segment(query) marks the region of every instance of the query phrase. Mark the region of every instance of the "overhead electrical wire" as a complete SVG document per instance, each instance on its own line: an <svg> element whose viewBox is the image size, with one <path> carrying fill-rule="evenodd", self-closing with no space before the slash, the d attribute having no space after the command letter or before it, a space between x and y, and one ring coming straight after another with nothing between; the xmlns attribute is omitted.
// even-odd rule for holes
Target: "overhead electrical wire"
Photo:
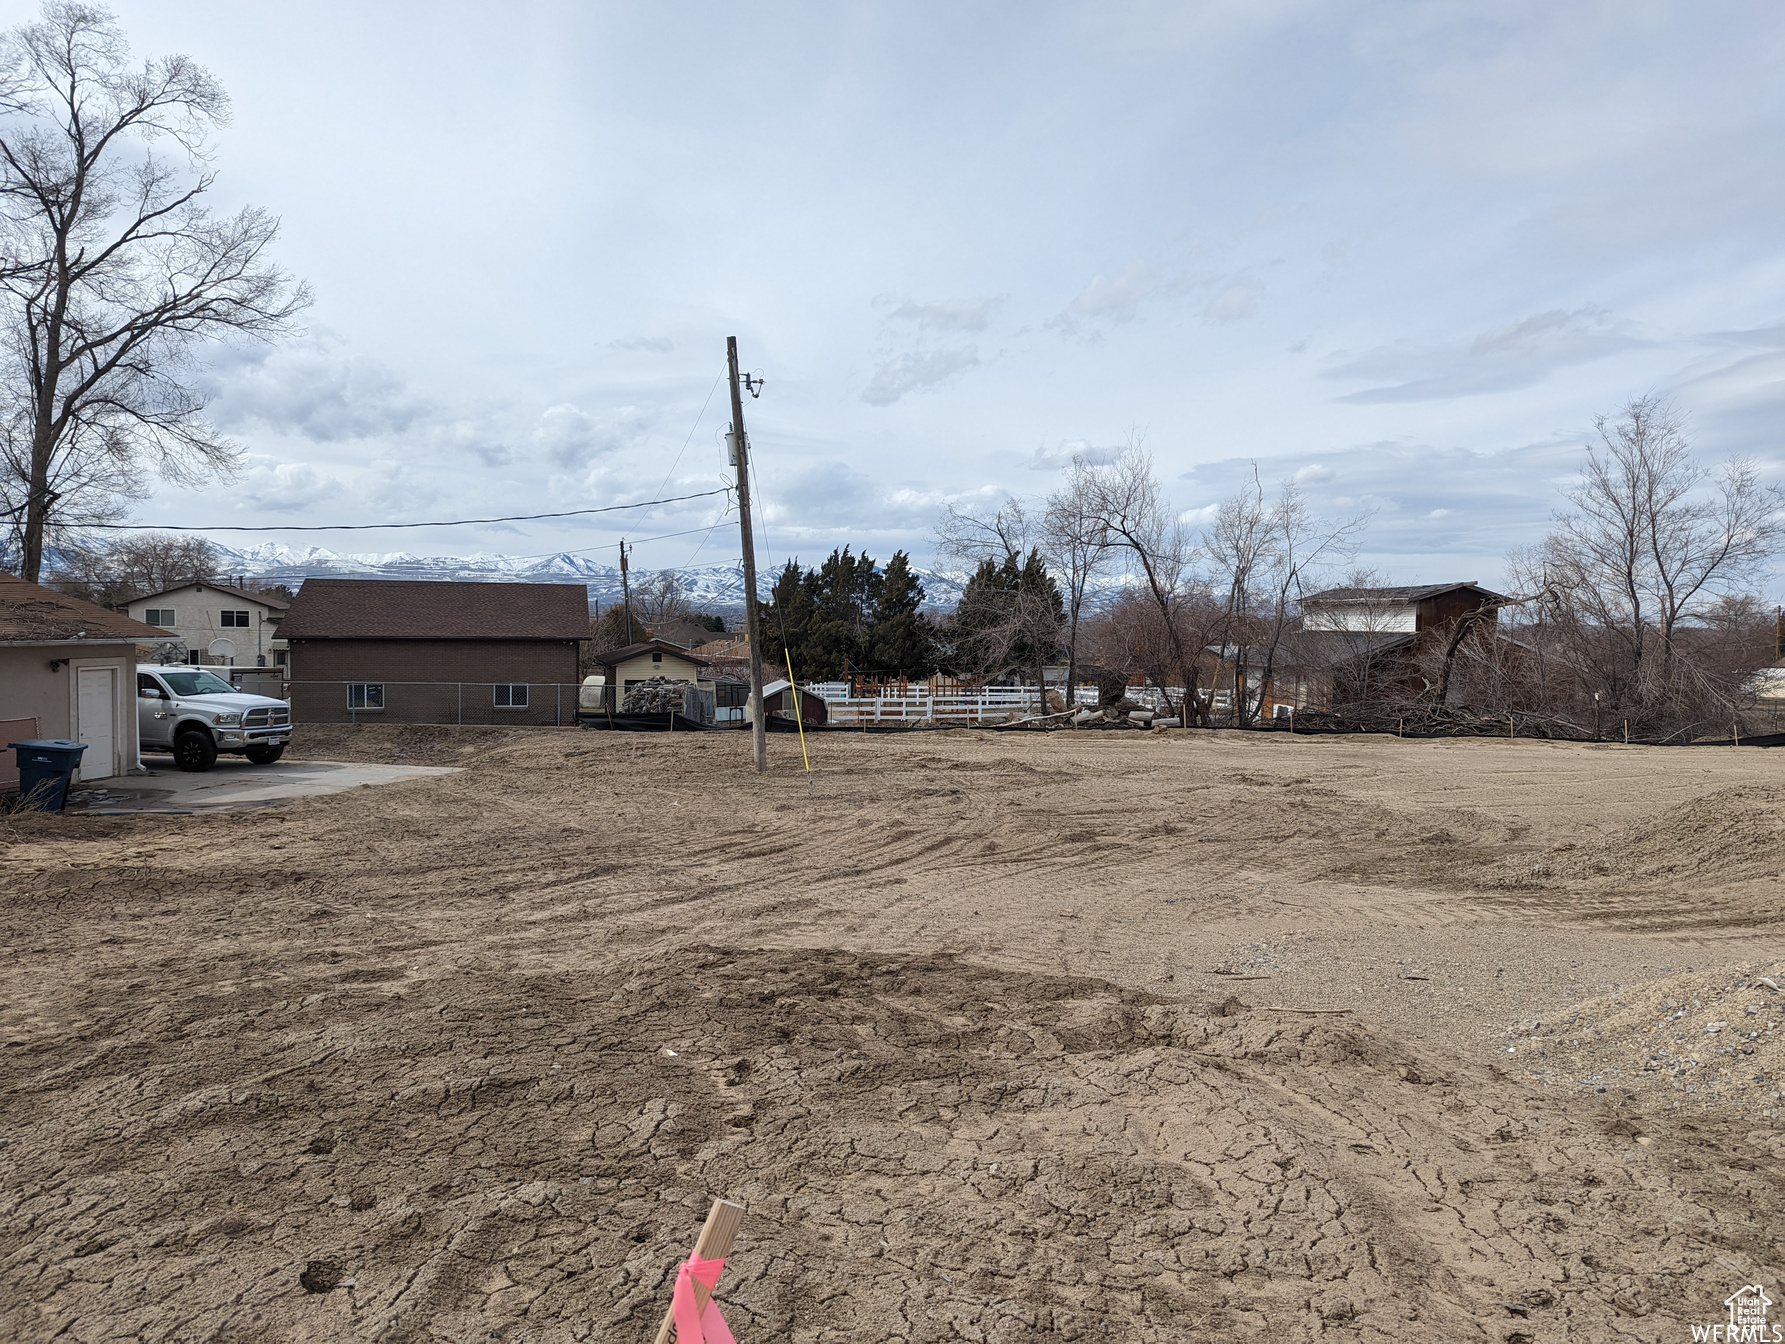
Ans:
<svg viewBox="0 0 1785 1344"><path fill-rule="evenodd" d="M681 459L692 440L716 391L726 372L723 368L715 379L690 431L658 490L667 487Z"/></svg>
<svg viewBox="0 0 1785 1344"><path fill-rule="evenodd" d="M557 555L575 555L616 548L622 543L616 542L580 548L560 548L553 551L534 555L506 557L515 560L541 559ZM692 535L703 532L708 534L728 520L729 516L729 509L727 515L710 527L697 527L669 534L647 537L627 542L627 546L635 546L657 541Z"/></svg>
<svg viewBox="0 0 1785 1344"><path fill-rule="evenodd" d="M95 530L149 530L195 532L311 532L412 529L544 520L593 515L681 502L731 493L733 487L728 486L713 490L628 504L536 514L468 519L370 524L300 525L214 525L210 526L124 523L102 523L82 524L83 528Z"/></svg>

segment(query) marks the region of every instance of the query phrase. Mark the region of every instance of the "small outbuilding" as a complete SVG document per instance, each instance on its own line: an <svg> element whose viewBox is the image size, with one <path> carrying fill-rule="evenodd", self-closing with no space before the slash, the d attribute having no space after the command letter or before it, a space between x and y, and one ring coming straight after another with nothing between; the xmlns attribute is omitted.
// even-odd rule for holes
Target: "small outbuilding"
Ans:
<svg viewBox="0 0 1785 1344"><path fill-rule="evenodd" d="M821 725L828 722L828 707L823 697L811 691L794 687L784 678L764 684L764 709L770 719L779 718L791 721L796 717L795 706L797 696L798 716L801 722L810 725ZM747 707L744 715L748 718Z"/></svg>
<svg viewBox="0 0 1785 1344"><path fill-rule="evenodd" d="M666 640L653 639L591 654L590 662L600 670L603 681L598 696L591 696L587 684L582 706L584 712L620 713L626 690L655 678L689 682L704 690L712 690L705 663L687 648Z"/></svg>
<svg viewBox="0 0 1785 1344"><path fill-rule="evenodd" d="M77 740L87 744L76 778L96 781L139 769L136 685L137 645L159 639L159 630L89 602L0 573L0 733L0 755L6 759L0 789L17 787L12 753L3 751L7 742L36 737Z"/></svg>

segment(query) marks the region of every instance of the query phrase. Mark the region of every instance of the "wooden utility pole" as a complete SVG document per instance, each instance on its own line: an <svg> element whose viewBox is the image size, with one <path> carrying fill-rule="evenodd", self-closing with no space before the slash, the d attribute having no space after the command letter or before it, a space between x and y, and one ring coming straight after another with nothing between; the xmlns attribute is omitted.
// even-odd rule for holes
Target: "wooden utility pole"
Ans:
<svg viewBox="0 0 1785 1344"><path fill-rule="evenodd" d="M623 587L623 602L627 625L624 641L628 644L632 642L633 618L630 605L628 549L626 541L622 539L620 543L620 565Z"/></svg>
<svg viewBox="0 0 1785 1344"><path fill-rule="evenodd" d="M730 394L733 416L729 441L736 469L742 545L746 635L751 677L749 712L752 722L754 764L757 772L766 772L766 731L763 675L748 468L748 442L742 410L736 337L727 337ZM799 707L795 691L796 714Z"/></svg>

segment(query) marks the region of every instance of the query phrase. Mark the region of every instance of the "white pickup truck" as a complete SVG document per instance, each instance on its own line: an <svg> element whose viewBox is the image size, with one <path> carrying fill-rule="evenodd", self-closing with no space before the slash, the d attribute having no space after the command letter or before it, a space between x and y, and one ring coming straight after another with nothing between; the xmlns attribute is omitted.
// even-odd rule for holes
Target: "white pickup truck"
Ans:
<svg viewBox="0 0 1785 1344"><path fill-rule="evenodd" d="M265 765L278 761L290 739L290 707L287 701L237 691L229 682L197 666L138 666L138 709L141 750L171 752L181 771L210 770L220 753L243 755L254 764Z"/></svg>

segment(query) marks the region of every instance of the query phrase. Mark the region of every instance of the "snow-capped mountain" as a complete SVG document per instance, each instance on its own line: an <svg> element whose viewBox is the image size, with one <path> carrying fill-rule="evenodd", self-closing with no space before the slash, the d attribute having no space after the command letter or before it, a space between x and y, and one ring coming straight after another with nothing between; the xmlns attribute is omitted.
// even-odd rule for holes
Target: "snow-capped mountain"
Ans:
<svg viewBox="0 0 1785 1344"><path fill-rule="evenodd" d="M619 567L569 553L522 558L493 554L458 556L426 556L405 552L371 553L340 553L317 547L300 548L276 543L262 543L238 549L217 545L221 572L299 587L304 579L315 577L353 577L395 579L565 583L585 583L591 600L605 606L622 600L623 588ZM744 590L741 564L702 565L676 571L693 607L719 615L742 612ZM958 600L964 576L919 569L926 591L926 605L949 610ZM636 588L653 582L656 573L634 568L630 579ZM758 572L759 584L764 598L779 568Z"/></svg>

